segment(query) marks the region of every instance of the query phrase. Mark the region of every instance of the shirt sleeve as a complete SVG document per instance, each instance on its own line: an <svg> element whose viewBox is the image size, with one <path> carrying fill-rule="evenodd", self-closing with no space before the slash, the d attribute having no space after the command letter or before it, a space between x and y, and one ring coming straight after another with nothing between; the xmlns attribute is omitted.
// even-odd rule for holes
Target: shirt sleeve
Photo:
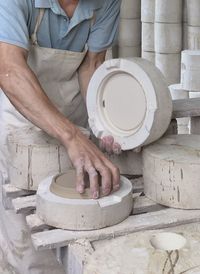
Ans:
<svg viewBox="0 0 200 274"><path fill-rule="evenodd" d="M27 23L28 21L28 5L26 0L0 0L0 42L3 42L18 46L24 48L28 50L29 46L29 35Z"/></svg>
<svg viewBox="0 0 200 274"><path fill-rule="evenodd" d="M105 0L103 5L101 9L96 11L95 16L95 22L91 29L88 41L88 45L89 51L94 52L100 52L106 50L111 47L116 43L118 35L119 19L121 0Z"/></svg>

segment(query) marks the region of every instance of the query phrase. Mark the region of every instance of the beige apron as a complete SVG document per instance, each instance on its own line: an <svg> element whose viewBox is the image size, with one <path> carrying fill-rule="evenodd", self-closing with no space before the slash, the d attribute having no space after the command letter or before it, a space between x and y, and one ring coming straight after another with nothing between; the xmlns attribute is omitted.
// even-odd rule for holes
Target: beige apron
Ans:
<svg viewBox="0 0 200 274"><path fill-rule="evenodd" d="M43 88L47 95L58 109L75 124L84 127L87 123L87 113L84 101L80 93L78 80L77 71L85 56L87 51L81 53L62 50L38 47L37 38L37 32L45 12L45 9L40 9L32 39L32 45L29 52L28 59L28 63L38 78ZM0 209L1 218L0 225L0 245L4 247L4 250L9 261L20 274L36 274L40 273L45 274L50 274L54 273L58 274L63 272L56 262L55 257L50 251L46 252L35 252L31 244L30 237L25 221L24 216L14 214L12 210L5 211L1 204ZM1 104L0 111L0 146L1 150L0 163L0 169L3 171L4 181L5 182L7 172L6 167L7 150L6 145L7 136L12 129L22 127L29 125L33 126L30 122L23 117L15 108L6 97L3 92L0 92L0 100Z"/></svg>

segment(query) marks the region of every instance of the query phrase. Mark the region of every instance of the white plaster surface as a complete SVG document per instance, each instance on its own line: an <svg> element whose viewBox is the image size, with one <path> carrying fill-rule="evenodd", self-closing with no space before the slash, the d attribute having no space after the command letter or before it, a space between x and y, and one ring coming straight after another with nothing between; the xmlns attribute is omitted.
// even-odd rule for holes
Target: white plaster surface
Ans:
<svg viewBox="0 0 200 274"><path fill-rule="evenodd" d="M155 51L158 53L180 53L180 52L182 49L182 24L177 24L159 23L155 23Z"/></svg>
<svg viewBox="0 0 200 274"><path fill-rule="evenodd" d="M187 17L188 25L193 26L200 26L200 1L198 0L186 0L187 6Z"/></svg>
<svg viewBox="0 0 200 274"><path fill-rule="evenodd" d="M142 50L147 51L153 52L154 50L154 24L152 23L144 23L143 21L142 26Z"/></svg>
<svg viewBox="0 0 200 274"><path fill-rule="evenodd" d="M142 50L142 58L143 58L149 61L154 64L155 64L155 52L151 52Z"/></svg>
<svg viewBox="0 0 200 274"><path fill-rule="evenodd" d="M147 22L154 23L155 15L155 0L141 0L141 21L143 22Z"/></svg>
<svg viewBox="0 0 200 274"><path fill-rule="evenodd" d="M140 18L141 14L141 0L122 0L121 6L120 17L126 19L136 19Z"/></svg>
<svg viewBox="0 0 200 274"><path fill-rule="evenodd" d="M136 57L140 57L141 55L141 46L139 45L140 46L130 47L118 47L118 54L119 58L123 58Z"/></svg>
<svg viewBox="0 0 200 274"><path fill-rule="evenodd" d="M119 27L119 31L118 42L119 46L124 47L132 47L139 46L141 42L141 23L140 19L120 19Z"/></svg>
<svg viewBox="0 0 200 274"><path fill-rule="evenodd" d="M199 50L200 48L200 26L187 26L188 43L188 49L193 50Z"/></svg>
<svg viewBox="0 0 200 274"><path fill-rule="evenodd" d="M200 265L199 261L200 253L200 224L191 224L160 230L146 231L129 235L115 239L104 241L98 241L93 243L94 252L86 250L83 262L83 274L123 274L158 274L163 273L165 274L170 273L170 261L166 261L168 256L167 252L153 248L150 242L150 239L159 233L167 232L172 233L172 232L184 237L187 241L185 246L178 251L178 261L176 262L177 255L176 251L172 253L172 262L175 263L174 273L199 274L200 272Z"/></svg>
<svg viewBox="0 0 200 274"><path fill-rule="evenodd" d="M155 11L155 20L156 22L169 23L181 23L182 21L182 0L156 0Z"/></svg>
<svg viewBox="0 0 200 274"><path fill-rule="evenodd" d="M173 136L168 136L147 147L143 151L143 171L145 195L158 203L171 207L186 209L200 209L200 176L199 172L200 168L200 135L171 135Z"/></svg>

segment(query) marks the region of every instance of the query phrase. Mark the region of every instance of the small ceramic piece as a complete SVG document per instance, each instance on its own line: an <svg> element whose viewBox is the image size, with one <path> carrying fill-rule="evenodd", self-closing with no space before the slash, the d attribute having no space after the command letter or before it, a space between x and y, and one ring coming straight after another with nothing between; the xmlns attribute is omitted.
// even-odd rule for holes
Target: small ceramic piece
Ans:
<svg viewBox="0 0 200 274"><path fill-rule="evenodd" d="M156 53L155 59L155 63L157 67L158 67L163 74L165 78L168 85L171 85L180 82L180 78L181 60L181 54L177 53L178 54L162 54Z"/></svg>
<svg viewBox="0 0 200 274"><path fill-rule="evenodd" d="M124 47L135 47L140 45L141 43L141 24L140 19L120 19L119 29L119 33L118 42L119 46Z"/></svg>
<svg viewBox="0 0 200 274"><path fill-rule="evenodd" d="M59 172L64 172L72 168L72 164L68 155L64 147L55 139L51 137L41 130L34 128L23 128L15 131L10 134L8 139L9 161L9 177L10 183L21 189L28 190L37 190L39 183L45 178L51 175L53 175ZM84 129L81 129L83 133L89 137L90 135L88 131Z"/></svg>
<svg viewBox="0 0 200 274"><path fill-rule="evenodd" d="M73 230L92 230L114 225L121 222L129 216L132 210L133 203L132 196L132 185L130 181L124 177L121 177L121 186L119 190L106 197L103 197L97 200L90 199L90 192L87 188L85 194L81 195L76 192L75 187L75 171L71 170L64 174L61 174L54 177L46 178L39 186L37 193L37 202L36 211L39 217L47 224L59 228Z"/></svg>
<svg viewBox="0 0 200 274"><path fill-rule="evenodd" d="M141 21L143 22L150 23L154 23L155 13L155 0L141 0Z"/></svg>
<svg viewBox="0 0 200 274"><path fill-rule="evenodd" d="M153 247L156 249L167 251L171 251L178 250L182 249L186 244L186 239L181 235L176 233L168 232L161 232L163 233L158 233L152 237L150 241Z"/></svg>
<svg viewBox="0 0 200 274"><path fill-rule="evenodd" d="M161 137L167 129L171 119L172 107L172 103L168 88L159 70L149 62L140 58L133 58L129 59L114 59L106 62L97 69L92 78L89 85L87 95L87 107L88 111L90 127L97 138L101 138L108 135L112 135L116 141L120 144L123 150L127 150L139 147L154 141Z"/></svg>
<svg viewBox="0 0 200 274"><path fill-rule="evenodd" d="M153 52L154 50L154 24L152 23L142 23L142 50L150 52Z"/></svg>
<svg viewBox="0 0 200 274"><path fill-rule="evenodd" d="M181 23L182 21L182 0L156 0L155 9L155 22L166 23Z"/></svg>
<svg viewBox="0 0 200 274"><path fill-rule="evenodd" d="M180 52L182 49L182 24L175 24L159 23L155 23L155 51L158 53L180 53Z"/></svg>
<svg viewBox="0 0 200 274"><path fill-rule="evenodd" d="M200 135L191 135L172 135L161 139L154 144L143 149L143 163L144 191L146 196L158 203L171 207L186 209L200 209L200 172L199 174L200 166Z"/></svg>
<svg viewBox="0 0 200 274"><path fill-rule="evenodd" d="M121 6L120 17L124 19L136 19L140 18L141 14L140 9L141 11L141 1L139 0L122 0Z"/></svg>
<svg viewBox="0 0 200 274"><path fill-rule="evenodd" d="M182 51L181 64L181 83L184 89L190 91L200 91L200 76L199 78L200 72L200 50L184 50L186 51Z"/></svg>

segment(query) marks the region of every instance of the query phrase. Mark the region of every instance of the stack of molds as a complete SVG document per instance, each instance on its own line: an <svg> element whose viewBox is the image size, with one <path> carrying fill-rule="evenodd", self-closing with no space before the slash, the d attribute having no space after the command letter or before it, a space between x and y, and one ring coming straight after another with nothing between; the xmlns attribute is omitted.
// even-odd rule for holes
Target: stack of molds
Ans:
<svg viewBox="0 0 200 274"><path fill-rule="evenodd" d="M89 85L87 95L87 105L90 127L94 134L97 138L112 135L117 143L121 144L122 150L130 150L150 143L160 138L165 132L170 124L172 111L172 102L169 90L163 76L157 68L147 60L139 58L131 58L129 59L115 59L106 61L97 69L92 78Z"/></svg>
<svg viewBox="0 0 200 274"><path fill-rule="evenodd" d="M187 99L189 98L189 92L187 90L183 89L182 84L172 84L174 85L170 85L169 88L171 94L172 100ZM188 118L180 118L176 119L177 121L178 130L178 134L189 134L189 122L190 118L186 117Z"/></svg>
<svg viewBox="0 0 200 274"><path fill-rule="evenodd" d="M191 135L178 135L168 136L143 149L143 166L144 187L145 195L156 202L166 206L185 209L200 209L200 156L200 135Z"/></svg>
<svg viewBox="0 0 200 274"><path fill-rule="evenodd" d="M87 187L84 194L78 194L75 188L76 172L72 170L64 174L60 174L56 176L46 178L39 186L37 193L36 211L38 216L47 224L58 228L74 230L91 230L111 226L121 222L129 216L132 210L133 203L132 192L132 183L123 176L120 180L121 186L119 190L110 194L109 196L101 198L97 200L91 199L90 189Z"/></svg>
<svg viewBox="0 0 200 274"><path fill-rule="evenodd" d="M161 70L167 80L168 86L175 83L179 83L180 79L180 65L181 61L182 39L182 0L156 0L155 5L155 50L156 54L155 61L156 66Z"/></svg>
<svg viewBox="0 0 200 274"><path fill-rule="evenodd" d="M140 0L122 0L120 18L119 32L118 43L118 53L119 57L140 57L141 55L141 5Z"/></svg>
<svg viewBox="0 0 200 274"><path fill-rule="evenodd" d="M155 62L155 56L154 37L154 28L155 8L155 0L142 0L141 3L141 11L142 31L142 58L143 58L148 60L154 64Z"/></svg>
<svg viewBox="0 0 200 274"><path fill-rule="evenodd" d="M44 179L49 176L54 175L61 172L65 172L72 168L72 164L64 147L56 140L51 137L41 130L34 127L32 128L25 128L15 131L11 133L8 139L9 161L9 177L10 183L21 189L28 190L37 190L39 183ZM81 129L82 132L89 137L90 135L88 131L84 129Z"/></svg>
<svg viewBox="0 0 200 274"><path fill-rule="evenodd" d="M184 89L189 91L189 97L192 98L199 98L200 96L200 79L199 74L200 76L200 50L186 50L182 52L181 65L181 84ZM190 132L194 134L200 134L200 121L199 117L192 117L191 119L190 128Z"/></svg>
<svg viewBox="0 0 200 274"><path fill-rule="evenodd" d="M199 50L200 48L200 1L198 0L188 0L186 1L187 19L187 30L186 28L187 36L187 40L188 38L187 45L187 49L194 50Z"/></svg>

